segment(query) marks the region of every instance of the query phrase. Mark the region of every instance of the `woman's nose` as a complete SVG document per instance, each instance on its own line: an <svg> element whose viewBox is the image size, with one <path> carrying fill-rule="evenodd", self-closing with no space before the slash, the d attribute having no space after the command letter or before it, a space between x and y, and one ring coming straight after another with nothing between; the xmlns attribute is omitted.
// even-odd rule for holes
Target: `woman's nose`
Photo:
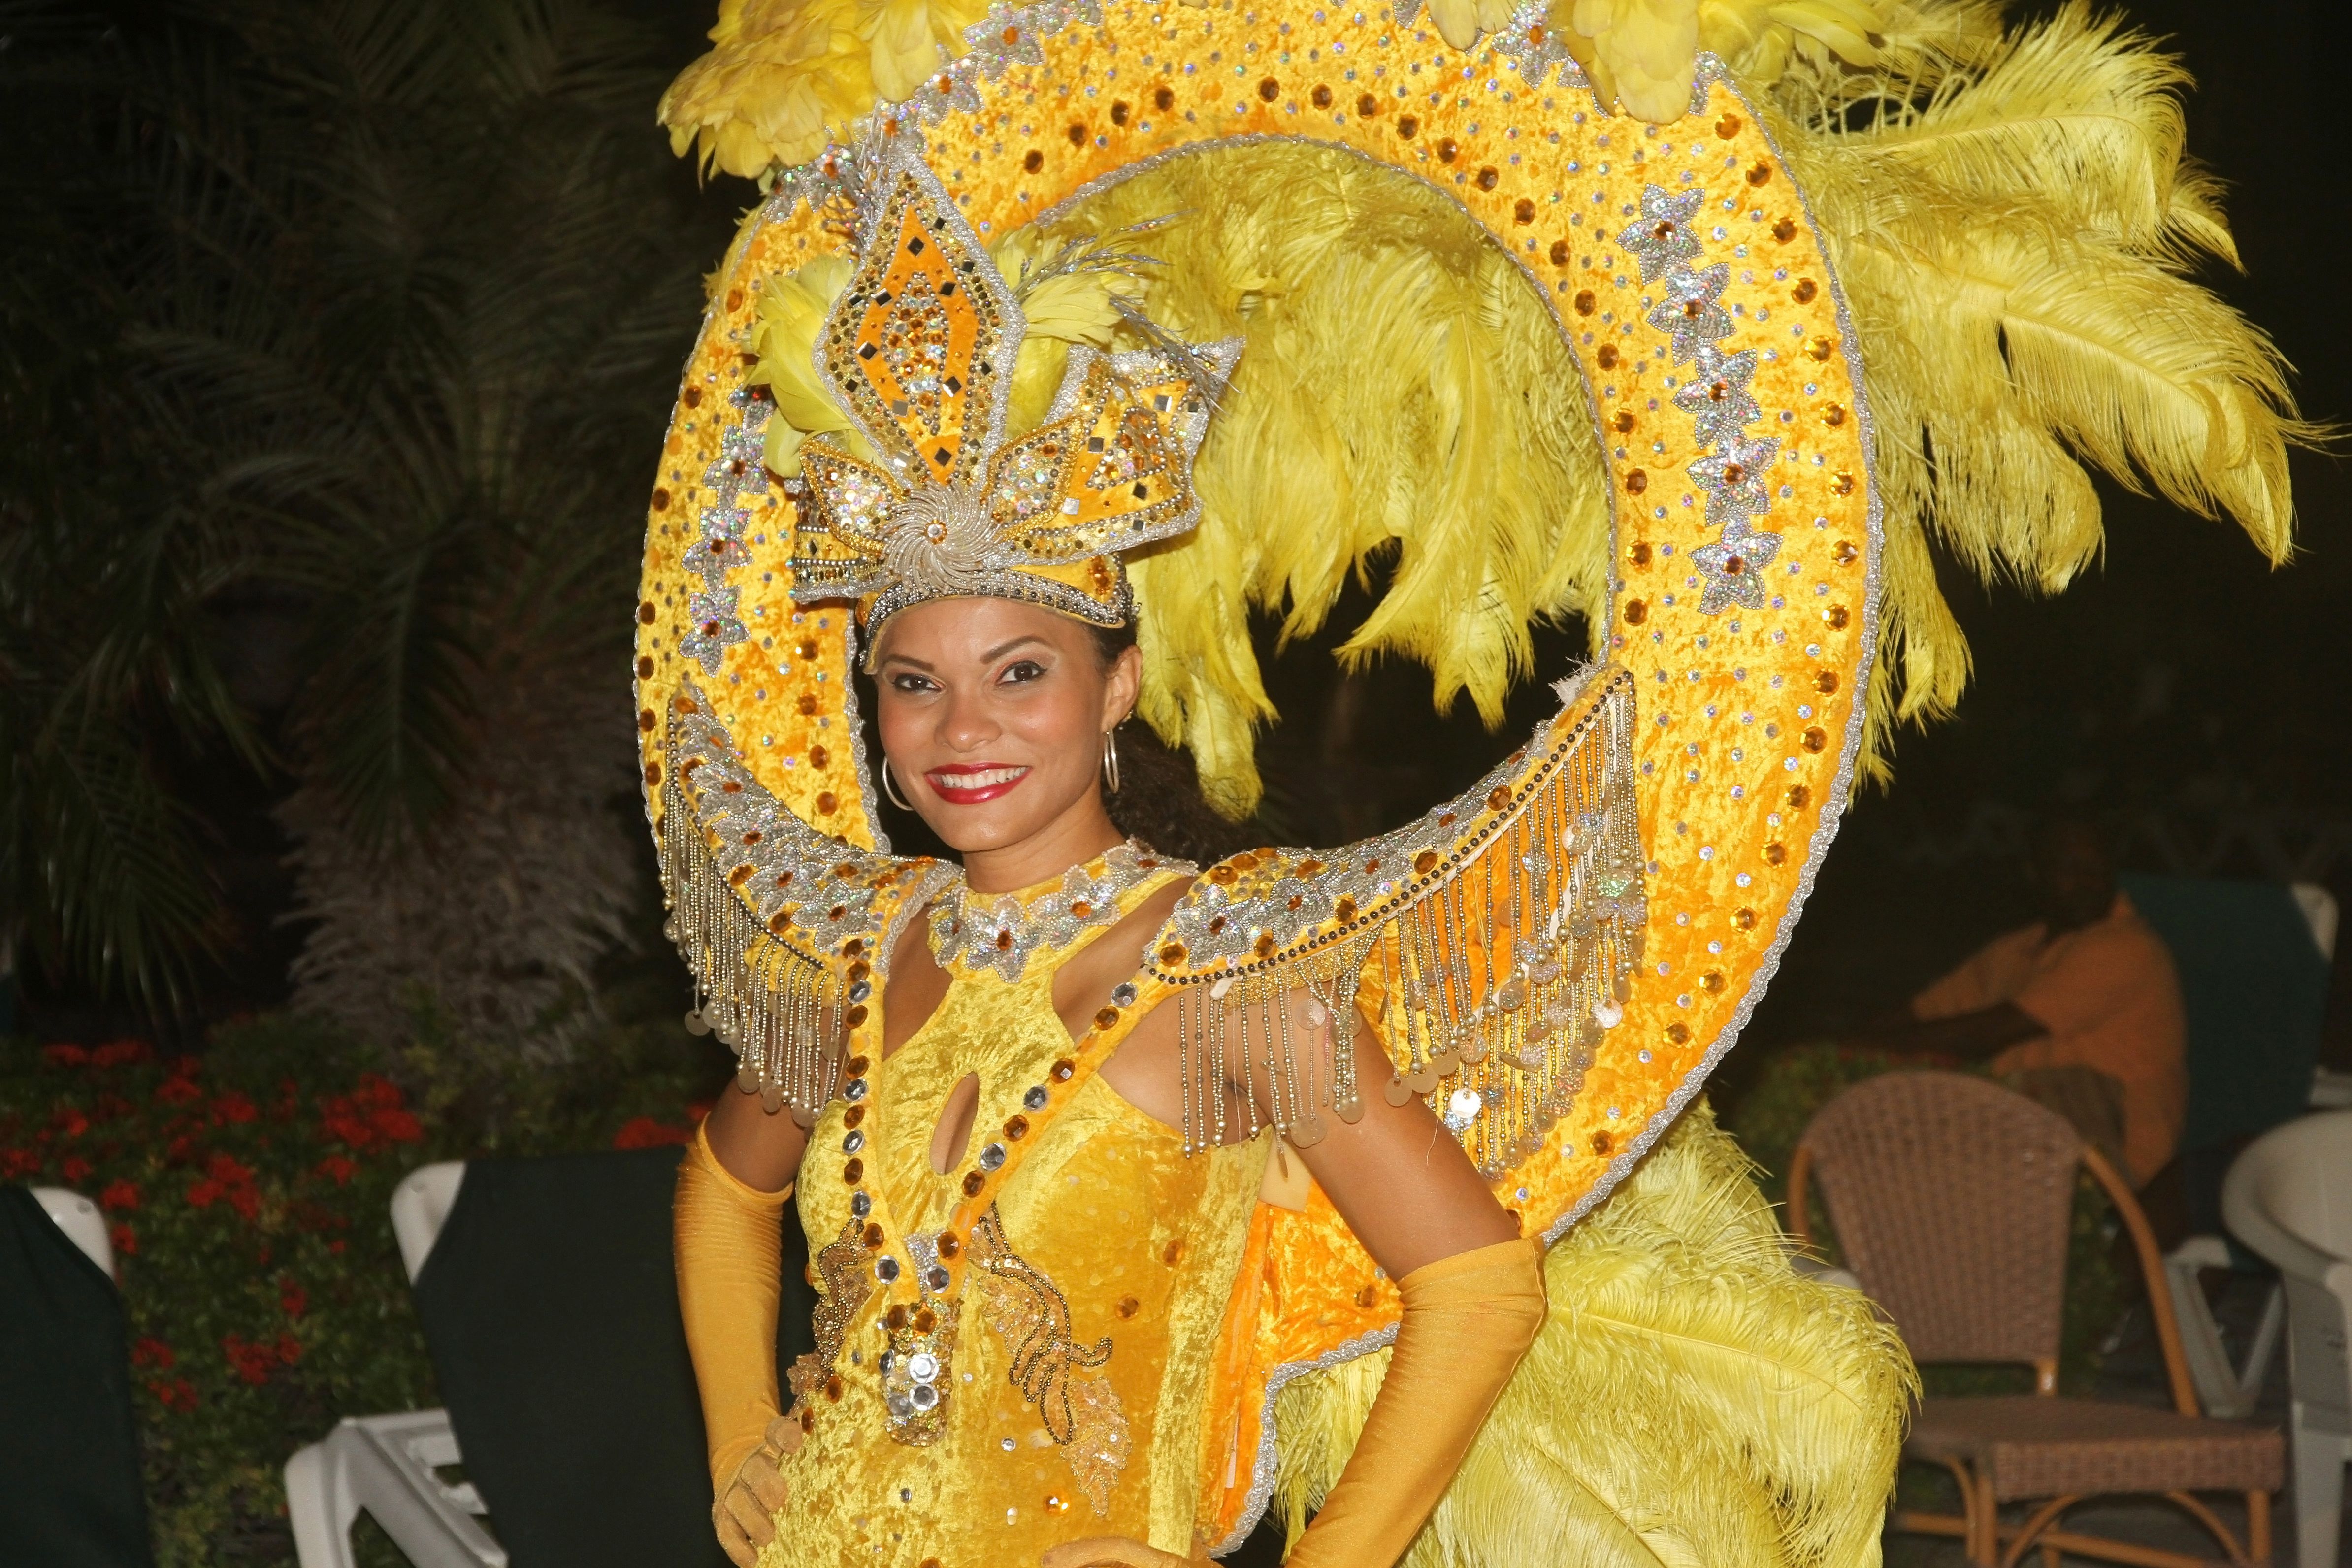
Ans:
<svg viewBox="0 0 2352 1568"><path fill-rule="evenodd" d="M952 751L968 753L995 739L1002 731L984 695L961 691L950 693L941 710L939 733L940 741Z"/></svg>

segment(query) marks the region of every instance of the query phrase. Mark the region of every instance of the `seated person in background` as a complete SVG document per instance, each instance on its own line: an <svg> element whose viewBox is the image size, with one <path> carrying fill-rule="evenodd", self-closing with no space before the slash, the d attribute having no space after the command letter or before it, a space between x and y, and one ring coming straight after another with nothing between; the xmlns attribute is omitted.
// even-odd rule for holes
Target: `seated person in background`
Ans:
<svg viewBox="0 0 2352 1568"><path fill-rule="evenodd" d="M2106 1144L2095 1110L2076 1110L2081 1093L2038 1093L2033 1079L2055 1088L2068 1076L2051 1069L2092 1069L2119 1088L2123 1175L2142 1187L2171 1159L2186 1118L2185 1012L2167 946L2116 889L2113 862L2096 828L2079 818L2057 818L2035 837L2033 871L2044 920L2002 935L1911 1000L1907 1015L1870 1031L1865 1043L1888 1049L1983 1059L2026 1091L2066 1114L2094 1144Z"/></svg>

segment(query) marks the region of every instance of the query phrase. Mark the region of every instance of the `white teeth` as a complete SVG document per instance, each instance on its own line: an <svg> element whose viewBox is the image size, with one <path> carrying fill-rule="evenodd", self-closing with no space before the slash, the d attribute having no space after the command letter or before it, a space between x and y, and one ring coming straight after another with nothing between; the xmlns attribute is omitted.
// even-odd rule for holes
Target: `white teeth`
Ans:
<svg viewBox="0 0 2352 1568"><path fill-rule="evenodd" d="M986 788L1011 782L1024 775L1029 769L1024 767L1010 767L971 772L943 773L940 780L944 787L963 790Z"/></svg>

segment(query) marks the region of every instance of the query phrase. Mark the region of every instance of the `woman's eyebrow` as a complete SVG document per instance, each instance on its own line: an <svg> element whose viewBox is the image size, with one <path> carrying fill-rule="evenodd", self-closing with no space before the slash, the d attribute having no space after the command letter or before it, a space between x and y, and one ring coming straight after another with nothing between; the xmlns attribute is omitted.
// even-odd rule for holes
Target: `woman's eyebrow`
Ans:
<svg viewBox="0 0 2352 1568"><path fill-rule="evenodd" d="M1034 634L1027 634L1017 637L987 651L982 657L982 663L992 663L1012 650L1032 643L1051 647L1045 638Z"/></svg>

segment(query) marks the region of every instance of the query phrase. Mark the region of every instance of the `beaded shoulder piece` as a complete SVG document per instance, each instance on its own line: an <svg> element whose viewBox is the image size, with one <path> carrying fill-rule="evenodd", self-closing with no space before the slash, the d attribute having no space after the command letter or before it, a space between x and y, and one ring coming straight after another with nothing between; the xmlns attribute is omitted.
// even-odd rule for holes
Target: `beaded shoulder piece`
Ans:
<svg viewBox="0 0 2352 1568"><path fill-rule="evenodd" d="M1561 710L1473 788L1404 827L1337 850L1255 850L1208 868L1155 938L1150 978L1171 992L1183 1047L1188 1148L1217 1147L1234 1131L1222 1124L1228 1074L1271 1077L1271 1120L1288 1143L1306 1148L1327 1134L1326 1116L1355 1121L1366 1092L1426 1099L1528 1234L1550 1240L1607 1192L1624 1164L1678 1109L1643 1033L1624 1025L1627 997L1646 953L1647 864L1637 821L1633 680L1613 664L1560 682ZM1321 1190L1311 1186L1299 1208L1260 1204L1224 1321L1222 1353L1212 1379L1202 1508L1206 1544L1237 1546L1272 1493L1276 1394L1292 1379L1387 1344L1395 1334L1400 1300ZM1368 1020L1392 1069L1383 1085L1357 1084L1350 1036ZM1332 1037L1301 1051L1284 998L1304 989Z"/></svg>
<svg viewBox="0 0 2352 1568"><path fill-rule="evenodd" d="M658 843L669 929L695 975L701 1017L739 1054L739 1084L761 1093L770 1111L788 1106L804 1125L834 1095L842 1073L838 1041L865 1021L873 975L886 966L899 921L961 877L952 866L861 848L818 832L776 799L746 763L697 683L685 679L671 700Z"/></svg>
<svg viewBox="0 0 2352 1568"><path fill-rule="evenodd" d="M1232 1054L1276 1058L1270 1108L1276 1131L1301 1148L1321 1139L1327 1112L1351 1122L1362 1114L1349 1041L1359 1015L1371 1021L1394 1070L1376 1089L1396 1103L1424 1095L1491 1181L1506 1175L1573 1103L1600 1037L1621 1020L1631 970L1642 953L1646 914L1632 766L1633 683L1614 666L1560 682L1561 711L1468 792L1395 831L1335 850L1262 849L1212 866L1180 902L1151 948L1154 974L1173 987L1185 1057L1188 1147L1224 1142L1223 1093ZM1305 988L1333 1022L1334 1050L1297 1053L1276 999Z"/></svg>

